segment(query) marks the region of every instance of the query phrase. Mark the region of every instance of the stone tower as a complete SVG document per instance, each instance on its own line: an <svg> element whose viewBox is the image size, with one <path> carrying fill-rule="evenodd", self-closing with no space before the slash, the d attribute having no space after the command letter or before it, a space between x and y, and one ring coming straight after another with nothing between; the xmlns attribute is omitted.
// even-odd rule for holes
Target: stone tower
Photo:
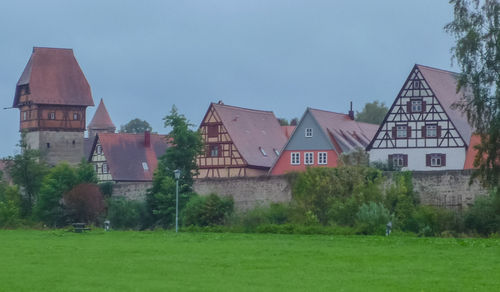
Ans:
<svg viewBox="0 0 500 292"><path fill-rule="evenodd" d="M26 141L29 148L39 150L49 164L54 165L65 160L71 164L79 163L84 155L83 148L83 141L86 122L86 107L94 105L89 85L71 49L48 48L34 47L32 54L17 84L13 106L20 109L20 131L26 132Z"/></svg>
<svg viewBox="0 0 500 292"><path fill-rule="evenodd" d="M103 101L103 99L101 99L97 109L90 123L87 128L88 130L88 137L92 141L96 134L101 133L115 133L116 128L111 119Z"/></svg>

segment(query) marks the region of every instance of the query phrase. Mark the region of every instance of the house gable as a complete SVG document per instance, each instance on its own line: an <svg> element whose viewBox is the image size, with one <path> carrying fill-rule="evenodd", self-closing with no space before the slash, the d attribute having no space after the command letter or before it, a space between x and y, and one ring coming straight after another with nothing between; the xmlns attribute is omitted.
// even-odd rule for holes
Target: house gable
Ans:
<svg viewBox="0 0 500 292"><path fill-rule="evenodd" d="M410 74L379 128L375 136L366 150L379 149L408 148L455 148L466 147L466 143L462 137L447 113L446 108L442 104L425 78L417 65L413 69Z"/></svg>
<svg viewBox="0 0 500 292"><path fill-rule="evenodd" d="M323 130L312 114L308 108L297 126L285 147L284 150L321 150L332 149L334 148L330 140L327 135ZM306 129L312 129L312 137L306 137Z"/></svg>

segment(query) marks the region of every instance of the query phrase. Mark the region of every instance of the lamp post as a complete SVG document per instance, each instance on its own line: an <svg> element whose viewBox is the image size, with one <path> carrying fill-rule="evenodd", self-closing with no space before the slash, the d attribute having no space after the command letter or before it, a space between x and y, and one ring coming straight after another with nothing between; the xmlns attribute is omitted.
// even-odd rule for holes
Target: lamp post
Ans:
<svg viewBox="0 0 500 292"><path fill-rule="evenodd" d="M176 234L178 231L178 200L179 202L178 195L179 181L180 175L180 171L181 170L178 169L174 170L174 174L176 181L176 217L175 221L176 229Z"/></svg>

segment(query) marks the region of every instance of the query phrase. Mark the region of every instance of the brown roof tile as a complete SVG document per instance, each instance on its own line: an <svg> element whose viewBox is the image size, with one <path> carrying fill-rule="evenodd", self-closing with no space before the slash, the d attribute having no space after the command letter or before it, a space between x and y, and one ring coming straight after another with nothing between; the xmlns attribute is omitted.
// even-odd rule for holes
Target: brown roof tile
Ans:
<svg viewBox="0 0 500 292"><path fill-rule="evenodd" d="M29 88L31 93L31 101L36 104L80 105L81 106L93 106L94 104L92 99L90 87L71 49L48 48L34 47L33 52L17 84L16 93L14 99L13 106L17 107L19 103L20 92L18 86L29 84Z"/></svg>
<svg viewBox="0 0 500 292"><path fill-rule="evenodd" d="M164 154L167 148L167 144L166 135L150 134L150 147L145 147L145 134L111 133L101 133L97 135L100 142L109 167L110 172L114 181L152 181L154 171L157 167L158 163L158 158ZM143 162L147 163L147 171L143 167Z"/></svg>
<svg viewBox="0 0 500 292"><path fill-rule="evenodd" d="M351 119L348 114L343 114L322 110L309 108L309 110L323 130L326 135L336 141L332 141L333 145L339 144L341 148L341 152L348 152L357 148L365 148L374 136L378 129L378 125L370 124L356 121Z"/></svg>
<svg viewBox="0 0 500 292"><path fill-rule="evenodd" d="M91 121L88 126L88 129L111 129L115 130L116 128L111 119L103 101L103 99L101 99L97 109Z"/></svg>
<svg viewBox="0 0 500 292"><path fill-rule="evenodd" d="M451 106L454 104L460 102L464 95L464 90L457 91L457 80L458 74L453 72L420 65L416 65L439 101L462 137L467 145L471 138L473 130L469 123L465 114L458 108Z"/></svg>
<svg viewBox="0 0 500 292"><path fill-rule="evenodd" d="M223 123L236 147L249 166L269 168L277 158L275 151L280 151L287 141L287 137L282 130L280 124L272 111L266 111L249 109L219 104L212 103ZM261 152L261 148L264 151L265 155Z"/></svg>

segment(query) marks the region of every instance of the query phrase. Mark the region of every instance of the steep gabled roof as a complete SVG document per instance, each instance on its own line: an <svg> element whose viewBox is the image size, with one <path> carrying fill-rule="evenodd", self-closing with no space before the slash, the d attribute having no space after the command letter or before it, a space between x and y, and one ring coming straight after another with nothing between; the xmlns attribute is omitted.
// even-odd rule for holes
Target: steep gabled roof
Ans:
<svg viewBox="0 0 500 292"><path fill-rule="evenodd" d="M277 158L275 151L280 151L287 139L277 119L272 111L266 111L249 109L213 103L212 105L221 119L223 124L236 147L245 161L247 162L249 166L269 168ZM261 148L267 155L262 155Z"/></svg>
<svg viewBox="0 0 500 292"><path fill-rule="evenodd" d="M104 104L103 99L101 99L97 109L91 121L88 126L88 129L116 129L115 125L114 125Z"/></svg>
<svg viewBox="0 0 500 292"><path fill-rule="evenodd" d="M339 145L341 152L348 152L357 148L365 148L374 136L378 128L378 125L371 124L360 122L353 120L346 114L337 113L323 110L308 108L308 110L316 120L324 132L332 141L332 145Z"/></svg>
<svg viewBox="0 0 500 292"><path fill-rule="evenodd" d="M29 85L31 102L35 104L49 104L66 105L93 106L94 104L92 99L90 87L71 49L48 48L34 47L33 52L17 84L16 93L14 99L13 106L17 107L19 103L20 92L19 87L25 85Z"/></svg>
<svg viewBox="0 0 500 292"><path fill-rule="evenodd" d="M164 154L168 146L166 135L150 134L150 147L145 146L145 134L111 133L101 133L96 136L102 146L102 150L106 159L113 181L152 181L154 171L158 165L158 158ZM147 169L144 169L143 162L147 163ZM95 148L95 142L93 148Z"/></svg>
<svg viewBox="0 0 500 292"><path fill-rule="evenodd" d="M430 67L416 64L416 66L422 74L449 117L467 145L470 141L473 130L468 121L466 116L460 109L453 106L456 103L460 102L464 96L464 90L457 91L458 79L458 73L453 72Z"/></svg>

